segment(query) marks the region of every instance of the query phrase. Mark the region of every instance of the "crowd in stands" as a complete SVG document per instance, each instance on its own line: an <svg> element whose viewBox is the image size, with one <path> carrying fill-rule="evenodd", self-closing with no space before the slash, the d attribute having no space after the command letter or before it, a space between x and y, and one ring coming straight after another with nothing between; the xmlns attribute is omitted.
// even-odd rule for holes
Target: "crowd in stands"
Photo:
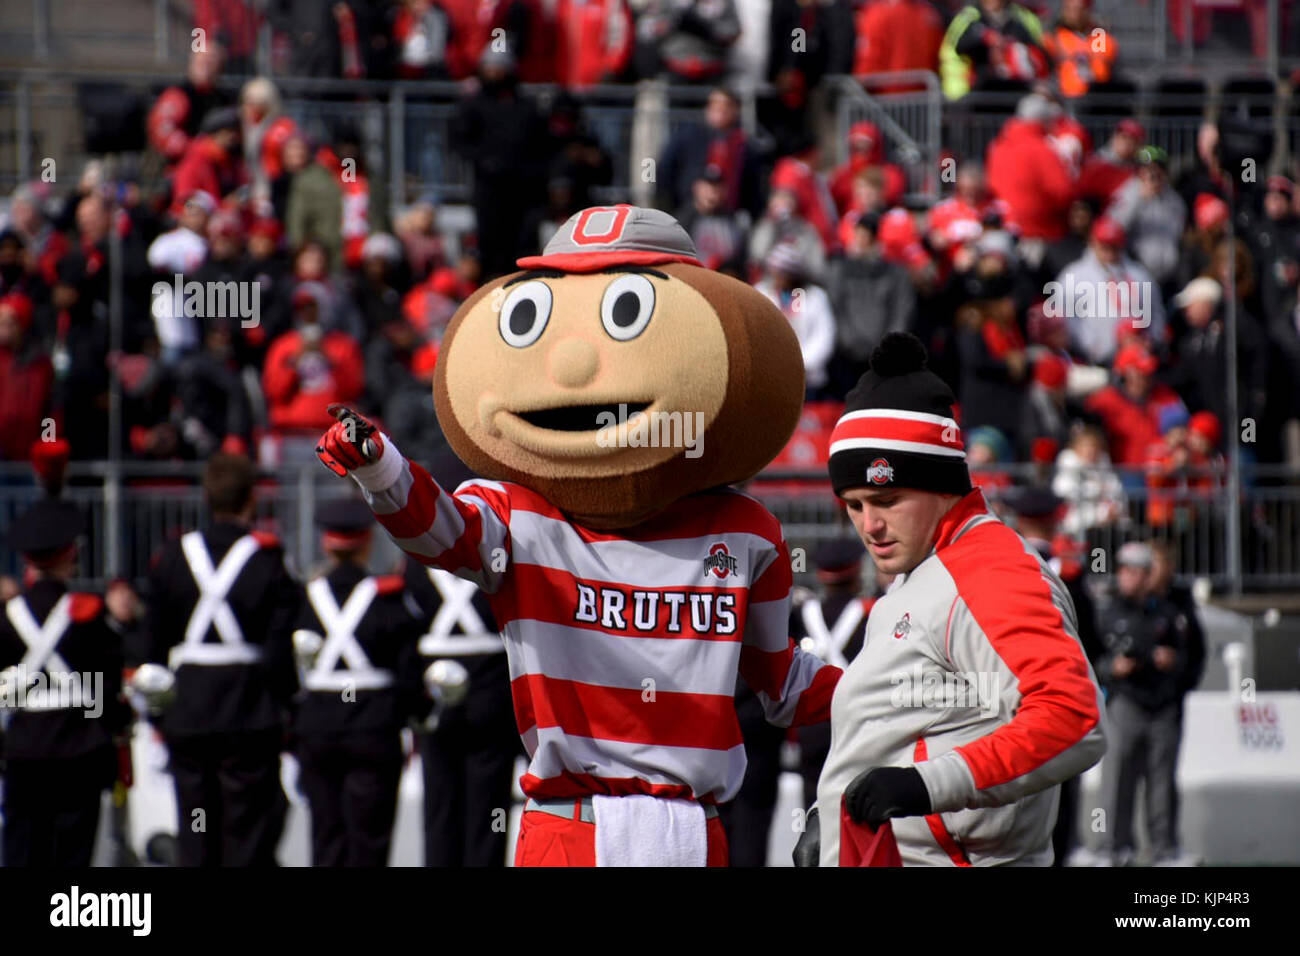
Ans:
<svg viewBox="0 0 1300 956"><path fill-rule="evenodd" d="M524 82L555 82L572 87L664 76L678 82L713 82L737 68L753 79L771 79L791 100L799 100L825 73L868 75L908 70L931 70L940 75L945 93L955 100L970 89L1005 88L1052 77L1065 97L1076 98L1110 81L1120 52L1105 23L1093 10L1093 0L976 0L528 0L266 0L194 0L194 25L225 48L235 72L253 72L260 26L270 27L272 71L279 75L360 79L461 79L474 75L481 51L493 42L516 53ZM1170 0L1165 9L1172 41L1204 46L1211 36L1263 59L1270 27L1267 0L1185 9L1188 0ZM1277 29L1294 28L1297 11L1292 0L1279 0Z"/></svg>
<svg viewBox="0 0 1300 956"><path fill-rule="evenodd" d="M741 123L741 100L725 83L714 84L698 122L675 132L656 160L655 201L684 223L707 266L751 281L790 318L803 348L810 407L835 408L886 332L909 329L927 342L933 367L953 385L980 480L997 486L1000 466L1029 462L1052 469L1059 494L1077 502L1083 485L1097 493L1065 519L1075 531L1123 520L1125 492L1146 485L1149 522L1176 522L1187 495L1211 492L1228 444L1243 434L1246 461L1300 463L1300 191L1285 170L1263 170L1257 182L1233 182L1214 123L1203 126L1195 155L1171 157L1149 143L1137 119L1120 119L1107 141L1095 144L1073 113L1091 83L1106 81L1115 61L1078 44L1094 27L1086 0L1067 0L1050 31L1025 6L993 0L949 11L921 0L875 0L862 4L775 1L770 12L768 72L779 94L758 120L772 136L759 141ZM245 451L265 465L309 461L331 402L354 404L378 416L409 456L430 455L441 442L429 388L442 333L455 309L482 283L511 270L612 179L612 157L583 122L582 85L657 71L688 83L720 80L724 50L744 32L734 0L561 0L554 20L534 0L494 3L416 0L393 4L270 3L272 23L293 21L288 56L309 75L467 78L450 141L473 171L474 232L447 235L433 196L402 206L392 219L383 171L367 169L357 129L338 127L321 142L284 114L275 82L255 76L229 102L214 79L252 51L235 3L196 3L197 15L225 45L192 55L185 78L161 93L147 117L148 143L162 173L157 182L113 179L92 159L73 189L26 183L10 195L0 234L0 459L27 461L51 418L75 460L107 458L110 373L121 379L124 458L155 461L201 459L219 449ZM934 69L951 97L973 88L1018 89L1019 99L984 156L945 156L942 199L926 211L905 208L906 177L872 122L849 128L845 164L826 163L808 98L825 73ZM110 333L110 245L119 246L123 292L120 342ZM242 290L241 307L212 310L185 291L187 283ZM542 106L518 86L522 80L562 80L569 88ZM1236 351L1237 420L1230 420L1229 353ZM803 29L807 52L795 56L779 38ZM1225 336L1228 298L1235 298L1236 343Z"/></svg>

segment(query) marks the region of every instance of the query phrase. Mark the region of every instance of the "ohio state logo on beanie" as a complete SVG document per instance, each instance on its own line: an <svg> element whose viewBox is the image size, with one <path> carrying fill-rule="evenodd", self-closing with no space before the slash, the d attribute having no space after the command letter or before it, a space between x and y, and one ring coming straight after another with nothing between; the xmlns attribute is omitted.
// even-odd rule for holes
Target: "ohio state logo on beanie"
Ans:
<svg viewBox="0 0 1300 956"><path fill-rule="evenodd" d="M885 458L876 458L870 464L866 472L866 477L869 482L875 485L883 485L893 480L894 470Z"/></svg>

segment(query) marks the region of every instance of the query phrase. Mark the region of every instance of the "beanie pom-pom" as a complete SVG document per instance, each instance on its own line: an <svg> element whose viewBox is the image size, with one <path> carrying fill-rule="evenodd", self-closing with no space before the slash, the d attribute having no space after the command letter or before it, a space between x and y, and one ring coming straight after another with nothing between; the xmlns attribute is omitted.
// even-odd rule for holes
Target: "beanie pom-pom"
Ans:
<svg viewBox="0 0 1300 956"><path fill-rule="evenodd" d="M895 377L923 370L927 364L928 357L925 347L917 337L908 332L894 332L885 336L872 353L870 360L870 368L879 377Z"/></svg>

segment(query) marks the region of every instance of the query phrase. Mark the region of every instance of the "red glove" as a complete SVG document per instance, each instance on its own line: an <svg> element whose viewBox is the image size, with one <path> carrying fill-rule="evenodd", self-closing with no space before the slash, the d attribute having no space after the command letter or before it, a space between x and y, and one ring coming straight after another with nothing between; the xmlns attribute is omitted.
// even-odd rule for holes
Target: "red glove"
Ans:
<svg viewBox="0 0 1300 956"><path fill-rule="evenodd" d="M375 462L382 456L384 446L381 434L372 422L341 404L331 404L327 409L338 421L328 429L315 449L317 456L326 467L340 477L346 476L350 470Z"/></svg>

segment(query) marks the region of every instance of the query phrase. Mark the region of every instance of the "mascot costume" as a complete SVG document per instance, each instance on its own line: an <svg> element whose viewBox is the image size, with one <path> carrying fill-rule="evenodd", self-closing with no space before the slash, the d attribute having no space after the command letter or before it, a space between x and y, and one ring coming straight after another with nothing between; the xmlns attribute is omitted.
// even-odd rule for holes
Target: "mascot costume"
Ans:
<svg viewBox="0 0 1300 956"><path fill-rule="evenodd" d="M408 554L472 581L486 593L504 633L517 723L530 763L520 783L526 799L515 865L726 865L728 849L716 805L735 797L745 773L745 755L733 701L738 673L757 694L771 723L785 727L825 721L838 670L801 651L788 636L792 566L779 522L756 500L728 486L751 478L781 450L795 428L805 391L800 347L787 319L754 288L701 267L690 237L672 217L656 210L623 205L585 209L563 224L540 256L520 259L520 271L482 287L458 309L443 339L433 385L437 417L454 451L482 478L445 490L366 419L340 406L317 451L327 468L356 479L381 524Z"/></svg>

